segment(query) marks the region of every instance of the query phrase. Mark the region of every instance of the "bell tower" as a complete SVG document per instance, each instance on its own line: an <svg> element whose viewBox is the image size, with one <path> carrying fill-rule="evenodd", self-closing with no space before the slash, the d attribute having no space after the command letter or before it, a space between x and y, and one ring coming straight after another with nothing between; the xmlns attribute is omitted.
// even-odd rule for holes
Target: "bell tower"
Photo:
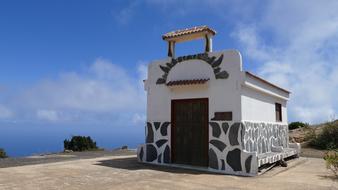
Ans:
<svg viewBox="0 0 338 190"><path fill-rule="evenodd" d="M196 27L190 28L169 32L167 33L162 36L162 39L168 42L168 57L174 58L175 56L175 44L181 42L189 41L197 39L205 38L205 53L212 52L212 38L216 33L216 31L212 29L207 26L200 26Z"/></svg>

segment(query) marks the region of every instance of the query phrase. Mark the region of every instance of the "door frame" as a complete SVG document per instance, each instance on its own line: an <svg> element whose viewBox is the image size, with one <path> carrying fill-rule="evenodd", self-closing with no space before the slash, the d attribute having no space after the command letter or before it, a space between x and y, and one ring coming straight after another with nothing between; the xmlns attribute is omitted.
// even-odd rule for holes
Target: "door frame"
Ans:
<svg viewBox="0 0 338 190"><path fill-rule="evenodd" d="M205 152L207 163L209 162L209 157L208 153L209 147L209 98L192 98L190 99L171 99L171 138L170 136L171 142L171 163L175 163L175 156L176 156L174 152L175 148L175 143L174 143L176 139L174 131L175 125L175 114L176 114L174 110L174 102L189 102L201 100L200 101L206 102L207 106L206 114L207 122L205 127L207 128L207 132L205 135L205 143L207 144Z"/></svg>

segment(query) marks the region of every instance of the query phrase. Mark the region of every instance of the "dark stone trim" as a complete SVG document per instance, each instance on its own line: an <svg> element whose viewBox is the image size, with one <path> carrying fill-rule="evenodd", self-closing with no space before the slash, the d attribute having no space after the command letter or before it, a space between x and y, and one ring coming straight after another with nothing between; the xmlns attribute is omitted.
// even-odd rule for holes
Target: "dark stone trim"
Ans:
<svg viewBox="0 0 338 190"><path fill-rule="evenodd" d="M239 145L238 138L239 131L240 129L241 123L234 123L230 128L228 138L229 136L229 141L231 146Z"/></svg>
<svg viewBox="0 0 338 190"><path fill-rule="evenodd" d="M230 167L235 171L242 171L241 160L241 150L237 148L233 150L228 152L226 159L227 162Z"/></svg>
<svg viewBox="0 0 338 190"><path fill-rule="evenodd" d="M143 157L144 153L143 147L142 146L139 154L139 158L142 162L143 161Z"/></svg>
<svg viewBox="0 0 338 190"><path fill-rule="evenodd" d="M224 159L221 159L222 167L221 165L221 170L225 170L225 163Z"/></svg>
<svg viewBox="0 0 338 190"><path fill-rule="evenodd" d="M161 139L159 140L155 143L158 148L161 148L159 147L163 146L163 144L164 144L169 140L165 139Z"/></svg>
<svg viewBox="0 0 338 190"><path fill-rule="evenodd" d="M161 126L161 127L160 131L162 136L167 136L168 134L168 127L170 124L170 122L163 122Z"/></svg>
<svg viewBox="0 0 338 190"><path fill-rule="evenodd" d="M245 163L246 172L249 173L250 173L251 168L251 164L252 156L251 154L246 160Z"/></svg>
<svg viewBox="0 0 338 190"><path fill-rule="evenodd" d="M161 70L164 72L164 73L161 78L158 78L156 82L156 84L165 84L167 79L168 74L173 67L177 64L184 61L189 60L198 59L196 60L201 60L205 62L210 65L213 69L214 73L216 79L227 79L229 76L228 72L224 70L225 71L221 71L221 68L219 67L222 62L223 58L223 53L217 60L215 56L209 57L208 53L200 53L202 54L197 54L193 55L183 56L171 59L171 62L166 63L164 67L164 65L160 65Z"/></svg>
<svg viewBox="0 0 338 190"><path fill-rule="evenodd" d="M170 149L168 145L167 144L163 154L163 162L166 163L170 163Z"/></svg>
<svg viewBox="0 0 338 190"><path fill-rule="evenodd" d="M226 146L227 145L222 142L218 140L210 140L210 142L209 143L216 147L216 148L222 152L226 147Z"/></svg>
<svg viewBox="0 0 338 190"><path fill-rule="evenodd" d="M221 130L219 124L216 122L209 122L210 125L212 129L212 136L216 138L219 138L221 134Z"/></svg>
<svg viewBox="0 0 338 190"><path fill-rule="evenodd" d="M217 156L213 149L210 148L209 151L209 167L214 169L218 169L218 161Z"/></svg>
<svg viewBox="0 0 338 190"><path fill-rule="evenodd" d="M221 126L225 135L226 135L229 128L229 124L227 122L223 122Z"/></svg>
<svg viewBox="0 0 338 190"><path fill-rule="evenodd" d="M151 144L147 144L146 147L146 160L147 162L151 162L155 160L156 158L157 160L157 151L156 147Z"/></svg>
<svg viewBox="0 0 338 190"><path fill-rule="evenodd" d="M154 126L156 130L157 131L160 127L161 122L154 122Z"/></svg>
<svg viewBox="0 0 338 190"><path fill-rule="evenodd" d="M146 143L153 143L154 141L154 133L152 128L152 124L149 122L147 122L147 130Z"/></svg>
<svg viewBox="0 0 338 190"><path fill-rule="evenodd" d="M159 163L161 163L162 154L163 153L159 154L157 161Z"/></svg>

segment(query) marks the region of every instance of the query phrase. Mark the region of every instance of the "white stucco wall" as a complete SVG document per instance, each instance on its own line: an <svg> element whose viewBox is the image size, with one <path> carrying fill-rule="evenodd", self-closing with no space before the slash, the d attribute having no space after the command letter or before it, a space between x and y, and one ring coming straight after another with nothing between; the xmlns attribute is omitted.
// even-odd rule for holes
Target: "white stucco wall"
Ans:
<svg viewBox="0 0 338 190"><path fill-rule="evenodd" d="M233 111L233 121L241 121L240 90L240 75L242 68L241 56L239 52L234 50L210 53L209 56L216 56L216 60L222 53L224 56L223 60L220 66L221 70L225 70L229 73L229 77L226 79L215 79L215 77L211 66L206 63L199 60L189 60L179 63L172 68L168 75L167 82L171 80L199 79L204 78L211 78L205 85L186 85L173 87L169 87L164 84L156 84L157 79L161 77L163 72L158 65L164 65L171 60L169 58L159 61L152 62L148 68L148 79L146 80L147 100L147 121L171 121L171 99L209 98L209 120L214 116L214 112L227 111Z"/></svg>
<svg viewBox="0 0 338 190"><path fill-rule="evenodd" d="M287 107L286 107L289 96L288 94L284 92L274 88L264 83L246 76L243 83L241 93L241 110L242 120L250 121L269 122L276 122L275 107L275 103L280 103L282 106L282 123L287 123ZM245 85L249 83L251 85ZM263 91L259 90L262 89Z"/></svg>
<svg viewBox="0 0 338 190"><path fill-rule="evenodd" d="M201 60L188 60L183 63L185 64L178 64L173 67L170 72L168 76L167 81L176 80L198 79L207 79L205 78L215 79L212 67Z"/></svg>

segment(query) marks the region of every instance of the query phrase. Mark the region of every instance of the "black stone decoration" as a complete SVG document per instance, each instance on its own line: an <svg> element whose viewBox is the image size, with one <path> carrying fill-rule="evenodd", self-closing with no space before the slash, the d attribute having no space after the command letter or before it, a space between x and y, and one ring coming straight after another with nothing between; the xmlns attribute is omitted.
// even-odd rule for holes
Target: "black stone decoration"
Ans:
<svg viewBox="0 0 338 190"><path fill-rule="evenodd" d="M160 130L162 136L167 136L167 133L168 127L170 123L171 122L163 122L161 126L161 130L160 128L161 132Z"/></svg>
<svg viewBox="0 0 338 190"><path fill-rule="evenodd" d="M142 162L143 161L143 157L144 153L143 147L142 146L139 154L139 157Z"/></svg>
<svg viewBox="0 0 338 190"><path fill-rule="evenodd" d="M157 147L159 148L168 141L165 139L160 139L162 140L158 140L156 143Z"/></svg>
<svg viewBox="0 0 338 190"><path fill-rule="evenodd" d="M226 147L226 145L222 142L218 140L210 140L210 144L214 145L216 148L222 152Z"/></svg>
<svg viewBox="0 0 338 190"><path fill-rule="evenodd" d="M222 122L222 127L224 134L226 134L228 130L229 126L230 125L226 122L224 122L223 124Z"/></svg>
<svg viewBox="0 0 338 190"><path fill-rule="evenodd" d="M163 162L166 163L170 163L170 149L168 145L167 145L164 151L163 156Z"/></svg>
<svg viewBox="0 0 338 190"><path fill-rule="evenodd" d="M147 162L151 162L155 160L156 158L157 160L157 151L155 147L156 146L154 146L151 144L147 144L146 147L146 160Z"/></svg>
<svg viewBox="0 0 338 190"><path fill-rule="evenodd" d="M216 79L226 79L230 76L229 75L226 71L223 71L216 74Z"/></svg>
<svg viewBox="0 0 338 190"><path fill-rule="evenodd" d="M226 160L229 166L235 171L242 171L241 160L241 150L236 148L236 149L233 150L228 152Z"/></svg>
<svg viewBox="0 0 338 190"><path fill-rule="evenodd" d="M161 122L154 122L154 126L157 131L160 127Z"/></svg>
<svg viewBox="0 0 338 190"><path fill-rule="evenodd" d="M154 141L154 133L152 128L152 124L149 122L147 122L147 132L146 143L153 143Z"/></svg>
<svg viewBox="0 0 338 190"><path fill-rule="evenodd" d="M221 134L221 132L219 124L216 122L209 122L209 123L212 128L212 135L217 138L219 138Z"/></svg>
<svg viewBox="0 0 338 190"><path fill-rule="evenodd" d="M245 164L246 172L249 173L251 169L251 165L252 155L251 155L246 159Z"/></svg>
<svg viewBox="0 0 338 190"><path fill-rule="evenodd" d="M161 163L162 154L159 154L157 161L159 163Z"/></svg>
<svg viewBox="0 0 338 190"><path fill-rule="evenodd" d="M218 169L218 161L216 153L213 151L215 150L209 149L209 167L214 169Z"/></svg>
<svg viewBox="0 0 338 190"><path fill-rule="evenodd" d="M166 83L166 79L162 78L159 78L156 83L157 84L162 84ZM166 77L165 76L165 78L166 78Z"/></svg>
<svg viewBox="0 0 338 190"><path fill-rule="evenodd" d="M164 73L161 78L158 78L156 82L156 84L165 84L168 74L173 67L177 64L184 61L189 60L196 59L201 60L205 62L210 65L213 69L214 73L216 79L227 79L229 76L228 72L224 70L225 71L221 71L221 68L219 67L222 62L223 58L223 53L217 60L215 56L209 57L208 53L200 53L202 54L197 54L193 55L183 56L171 59L171 62L166 63L165 66L161 65L160 64L160 68Z"/></svg>
<svg viewBox="0 0 338 190"><path fill-rule="evenodd" d="M225 170L225 162L222 158L221 160L222 166L221 165L221 170Z"/></svg>
<svg viewBox="0 0 338 190"><path fill-rule="evenodd" d="M230 128L229 133L229 139L230 145L235 146L235 145L239 145L238 138L238 134L240 127L240 123L236 122L238 123L234 123Z"/></svg>

